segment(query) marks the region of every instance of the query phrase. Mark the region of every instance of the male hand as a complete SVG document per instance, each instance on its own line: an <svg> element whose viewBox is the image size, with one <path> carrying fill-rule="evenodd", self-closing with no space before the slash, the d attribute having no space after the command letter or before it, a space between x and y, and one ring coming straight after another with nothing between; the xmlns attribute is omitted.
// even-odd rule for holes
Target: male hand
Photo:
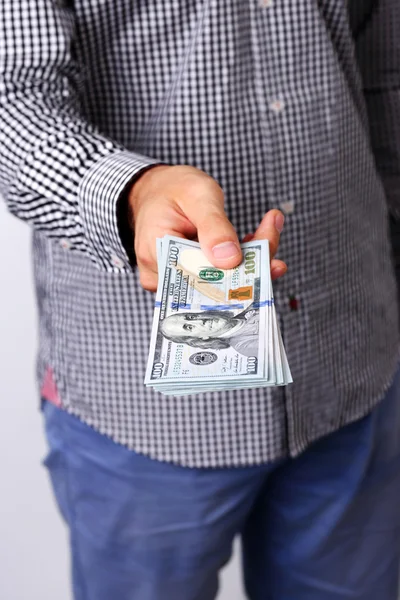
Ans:
<svg viewBox="0 0 400 600"><path fill-rule="evenodd" d="M156 291L158 278L157 272L156 239L167 234L188 239L198 239L204 253L214 266L223 269L233 268L241 262L242 255L236 231L224 212L224 194L217 182L205 173L195 168L186 166L156 166L145 172L135 183L129 193L129 201L135 233L135 250L141 285L149 291ZM282 213L277 210L271 210L264 217L252 239L269 239L272 258L277 250L284 220ZM286 273L286 264L274 258L271 262L271 272L274 280Z"/></svg>

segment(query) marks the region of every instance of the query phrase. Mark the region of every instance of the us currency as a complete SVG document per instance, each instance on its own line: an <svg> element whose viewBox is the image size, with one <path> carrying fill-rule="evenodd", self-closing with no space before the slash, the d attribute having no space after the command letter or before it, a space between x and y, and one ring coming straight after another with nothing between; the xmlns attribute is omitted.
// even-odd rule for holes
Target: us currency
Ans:
<svg viewBox="0 0 400 600"><path fill-rule="evenodd" d="M269 247L267 241L259 240L242 244L243 261L238 267L228 270L217 269L207 259L196 242L167 236L157 242L159 278L145 384L167 394L183 394L234 388L238 389L288 383L291 379L275 313L269 267Z"/></svg>

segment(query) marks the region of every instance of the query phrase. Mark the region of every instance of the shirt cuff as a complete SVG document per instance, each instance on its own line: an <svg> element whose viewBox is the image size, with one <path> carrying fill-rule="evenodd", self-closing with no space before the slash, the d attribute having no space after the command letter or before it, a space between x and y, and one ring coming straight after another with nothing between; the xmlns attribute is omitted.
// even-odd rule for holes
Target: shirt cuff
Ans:
<svg viewBox="0 0 400 600"><path fill-rule="evenodd" d="M80 200L79 204L82 222L86 237L90 244L99 264L109 272L127 272L132 270L130 261L121 239L118 224L117 204L121 196L129 185L138 175L141 171L158 162L148 157L124 150L115 152L98 161L87 171L82 180L78 192Z"/></svg>

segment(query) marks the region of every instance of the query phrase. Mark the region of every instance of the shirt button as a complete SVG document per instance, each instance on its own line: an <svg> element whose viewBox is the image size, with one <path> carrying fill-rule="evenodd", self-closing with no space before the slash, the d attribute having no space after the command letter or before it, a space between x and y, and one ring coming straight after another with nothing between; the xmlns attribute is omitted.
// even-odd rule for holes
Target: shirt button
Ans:
<svg viewBox="0 0 400 600"><path fill-rule="evenodd" d="M274 1L275 0L260 0L261 7L262 6L266 8L270 8L273 5Z"/></svg>
<svg viewBox="0 0 400 600"><path fill-rule="evenodd" d="M280 207L285 214L288 215L292 214L294 212L295 208L294 202L292 201L288 201L280 204Z"/></svg>
<svg viewBox="0 0 400 600"><path fill-rule="evenodd" d="M60 239L60 245L64 250L68 250L70 249L72 245L70 241L66 239L62 239L61 241Z"/></svg>
<svg viewBox="0 0 400 600"><path fill-rule="evenodd" d="M124 266L124 262L120 257L116 255L112 255L111 257L111 261L114 266L118 268L122 268Z"/></svg>
<svg viewBox="0 0 400 600"><path fill-rule="evenodd" d="M270 108L273 112L277 113L281 113L284 110L285 106L284 102L278 98L270 103Z"/></svg>

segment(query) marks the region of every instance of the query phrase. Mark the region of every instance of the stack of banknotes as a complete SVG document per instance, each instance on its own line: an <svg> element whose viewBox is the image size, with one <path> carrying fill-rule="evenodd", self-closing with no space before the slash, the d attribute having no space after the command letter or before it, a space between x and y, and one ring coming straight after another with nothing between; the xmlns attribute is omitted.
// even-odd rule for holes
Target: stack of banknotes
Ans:
<svg viewBox="0 0 400 600"><path fill-rule="evenodd" d="M145 384L166 395L181 395L230 389L241 389L283 385L293 382L281 336L275 309L270 271L269 245L267 239L242 243L243 261L239 266L230 270L224 270L213 267L202 252L198 243L169 236L157 240L158 272L159 276Z"/></svg>

